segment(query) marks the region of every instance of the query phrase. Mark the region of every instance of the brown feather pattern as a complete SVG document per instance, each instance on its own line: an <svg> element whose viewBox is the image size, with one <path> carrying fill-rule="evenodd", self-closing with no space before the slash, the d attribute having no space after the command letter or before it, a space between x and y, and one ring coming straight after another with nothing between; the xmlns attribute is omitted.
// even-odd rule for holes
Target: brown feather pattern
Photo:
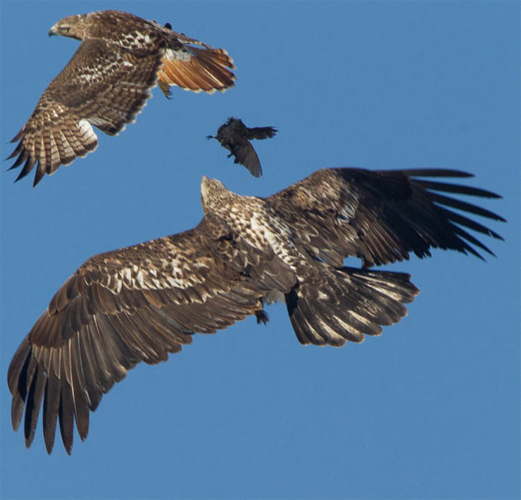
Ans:
<svg viewBox="0 0 521 500"><path fill-rule="evenodd" d="M404 305L412 301L418 293L408 274L366 269L371 266L408 258L410 251L424 258L433 246L481 256L477 249L491 253L470 231L500 239L500 235L462 214L466 212L500 222L502 217L471 203L451 197L445 193L497 199L495 193L472 187L431 180L436 177L468 178L466 173L450 170L373 171L345 168L321 170L269 198L243 197L229 191L218 181L204 178L201 188L204 217L196 229L95 256L86 261L59 289L16 352L8 370L8 385L13 397L11 413L14 430L23 423L26 446L33 442L41 406L45 447L51 453L58 424L67 454L72 450L75 421L80 439L87 438L90 413L98 407L102 397L138 363L157 364L191 343L194 332L213 334L254 313L260 322L268 321L263 305L284 299L296 337L303 344L342 346L348 341L361 342L366 335L381 335L382 326L393 325L408 313ZM361 257L365 266L361 269L343 266L343 259L350 256Z"/></svg>
<svg viewBox="0 0 521 500"><path fill-rule="evenodd" d="M117 11L101 11L83 15L70 16L61 20L53 26L50 33L78 39L83 41L70 61L43 93L29 119L12 141L19 142L9 158L16 158L10 169L23 166L16 180L22 179L36 167L34 186L47 174L52 174L62 165L69 165L78 157L83 157L97 148L98 140L93 125L108 135L116 135L136 119L151 95L151 91L160 77L161 90L168 95L170 85L178 85L187 90L210 92L224 91L234 85L235 76L230 70L234 68L233 62L224 49L217 49L191 38L128 13Z"/></svg>

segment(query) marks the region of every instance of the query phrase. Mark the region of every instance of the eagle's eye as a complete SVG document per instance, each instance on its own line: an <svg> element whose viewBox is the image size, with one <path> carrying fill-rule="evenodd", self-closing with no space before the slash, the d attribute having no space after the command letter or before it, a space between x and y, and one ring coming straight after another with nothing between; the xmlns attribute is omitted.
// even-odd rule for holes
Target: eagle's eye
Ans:
<svg viewBox="0 0 521 500"><path fill-rule="evenodd" d="M70 27L60 27L60 30L61 32L66 34L67 33L70 31Z"/></svg>

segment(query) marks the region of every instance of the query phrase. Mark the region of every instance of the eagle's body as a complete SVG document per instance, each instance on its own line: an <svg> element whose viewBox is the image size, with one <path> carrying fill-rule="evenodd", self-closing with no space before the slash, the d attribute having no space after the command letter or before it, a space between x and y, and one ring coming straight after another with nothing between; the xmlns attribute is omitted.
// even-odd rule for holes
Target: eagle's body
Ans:
<svg viewBox="0 0 521 500"><path fill-rule="evenodd" d="M259 158L255 150L249 140L271 138L275 136L277 129L273 127L255 127L249 128L239 119L230 116L226 122L219 127L216 136L207 136L208 139L213 138L217 139L221 146L230 151L229 157L234 156L234 163L241 164L247 168L254 177L259 177L263 174Z"/></svg>
<svg viewBox="0 0 521 500"><path fill-rule="evenodd" d="M481 256L478 250L493 253L467 230L499 238L498 234L450 208L498 221L503 219L487 210L444 194L498 198L489 191L430 180L441 176L458 178L470 175L452 170L370 171L350 168L324 169L268 198L246 197L228 191L219 181L203 178L201 193L204 218L193 230L91 257L65 282L22 343L12 360L7 377L12 397L12 425L17 429L25 412L25 435L27 447L33 440L42 400L45 444L49 453L52 449L58 420L66 452L72 451L74 421L82 440L87 436L90 412L95 410L103 395L140 361L156 364L191 342L193 332L212 333L252 314L264 321L264 304L283 299L299 342L306 344L342 346L348 341L361 342L366 335L380 335L383 326L397 323L407 312L404 304L412 301L418 292L407 274L368 269L372 266L408 259L411 251L420 257L430 256L430 248L443 248ZM344 267L345 257L360 257L363 268Z"/></svg>
<svg viewBox="0 0 521 500"><path fill-rule="evenodd" d="M11 169L24 164L17 181L29 174L36 165L35 185L47 174L53 174L59 166L68 164L94 150L99 142L92 125L110 135L116 135L135 119L151 95L151 90L159 80L163 92L168 96L168 88L172 85L197 92L223 91L234 85L233 62L224 49L217 49L151 21L147 21L131 14L118 11L102 11L67 17L54 24L49 33L77 39L83 41L67 65L45 90L30 118L13 140L19 142L10 158L18 156Z"/></svg>

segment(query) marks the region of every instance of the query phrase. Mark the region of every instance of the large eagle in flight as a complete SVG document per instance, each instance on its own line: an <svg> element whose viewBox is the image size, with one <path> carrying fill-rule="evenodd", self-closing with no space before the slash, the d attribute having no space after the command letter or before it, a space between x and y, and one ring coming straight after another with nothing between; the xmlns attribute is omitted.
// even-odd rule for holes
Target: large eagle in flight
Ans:
<svg viewBox="0 0 521 500"><path fill-rule="evenodd" d="M43 401L43 432L47 452L52 450L58 421L66 452L72 449L74 421L81 439L87 438L90 412L96 409L102 397L138 363L158 364L191 342L193 333L213 333L255 313L259 321L268 321L263 306L277 300L284 301L297 338L303 344L342 346L348 341L361 342L365 335L380 335L383 326L397 323L407 312L403 304L411 302L418 292L407 274L369 268L407 259L412 252L421 258L429 256L431 247L452 250L481 257L480 251L493 253L468 230L496 238L501 236L462 213L472 214L500 222L505 220L492 212L447 194L500 198L490 191L436 180L440 177L461 178L472 176L461 171L428 169L418 170L371 171L353 168L321 169L307 178L268 198L241 196L226 189L220 181L203 178L201 189L204 217L198 226L185 232L95 256L86 261L58 291L12 358L7 379L12 396L12 424L18 430L25 410L24 432L27 448L32 444L40 409ZM361 268L344 267L344 258L352 256L362 260Z"/></svg>
<svg viewBox="0 0 521 500"><path fill-rule="evenodd" d="M52 174L62 165L66 165L96 149L98 142L93 126L110 135L116 135L134 120L151 96L151 90L158 82L161 89L167 96L172 85L196 92L224 91L234 85L233 62L225 50L215 48L171 29L170 25L161 26L154 21L148 21L126 12L108 10L67 17L57 22L49 31L49 35L59 35L82 40L81 45L67 65L45 90L28 121L11 142L20 141L9 158L17 157L11 169L23 166L16 181L29 174L36 165L36 172L33 185L37 185L45 174Z"/></svg>

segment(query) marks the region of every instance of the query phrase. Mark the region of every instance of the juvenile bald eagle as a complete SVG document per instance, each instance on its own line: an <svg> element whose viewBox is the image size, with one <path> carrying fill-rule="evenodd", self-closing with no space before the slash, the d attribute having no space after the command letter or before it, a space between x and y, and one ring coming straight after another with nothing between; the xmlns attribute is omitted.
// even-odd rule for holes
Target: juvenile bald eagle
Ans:
<svg viewBox="0 0 521 500"><path fill-rule="evenodd" d="M49 35L59 35L82 40L81 45L67 65L45 90L28 121L11 142L20 141L9 159L18 156L11 169L24 165L16 180L23 178L37 165L34 186L38 184L45 174L52 174L62 165L66 165L96 149L98 142L93 126L110 135L116 135L135 120L151 95L151 90L158 81L161 89L167 96L172 85L196 92L224 91L234 85L233 62L224 49L215 49L204 43L173 31L169 25L164 27L153 21L148 21L126 12L108 10L67 17L57 22L49 31Z"/></svg>
<svg viewBox="0 0 521 500"><path fill-rule="evenodd" d="M241 164L247 168L254 177L259 177L263 174L259 158L251 143L249 141L255 139L262 139L271 138L275 136L277 129L273 127L259 127L249 128L239 119L231 117L223 124L219 128L216 136L207 135L207 139L216 138L224 148L230 151L229 157L234 156L234 163Z"/></svg>
<svg viewBox="0 0 521 500"><path fill-rule="evenodd" d="M303 344L342 346L348 341L361 342L365 335L380 335L382 326L397 323L407 312L403 304L412 301L418 292L408 274L368 269L372 266L408 259L411 252L422 258L430 255L430 248L453 250L481 257L480 251L493 253L467 230L502 239L497 233L451 208L497 221L505 220L488 210L445 194L492 198L500 196L482 189L435 181L437 177L465 178L471 175L453 170L370 171L352 168L323 169L267 199L230 193L219 181L203 178L201 192L204 217L196 229L91 257L64 283L16 352L8 370L8 382L12 397L12 424L16 431L25 412L24 434L28 448L33 440L40 408L43 400L43 433L48 453L53 449L57 420L67 453L72 451L74 420L82 440L88 435L89 413L96 409L102 397L139 362L158 363L191 342L193 333L212 333L254 313L264 319L263 305L278 299L284 300L297 338ZM364 264L360 269L344 266L344 257L358 256Z"/></svg>

